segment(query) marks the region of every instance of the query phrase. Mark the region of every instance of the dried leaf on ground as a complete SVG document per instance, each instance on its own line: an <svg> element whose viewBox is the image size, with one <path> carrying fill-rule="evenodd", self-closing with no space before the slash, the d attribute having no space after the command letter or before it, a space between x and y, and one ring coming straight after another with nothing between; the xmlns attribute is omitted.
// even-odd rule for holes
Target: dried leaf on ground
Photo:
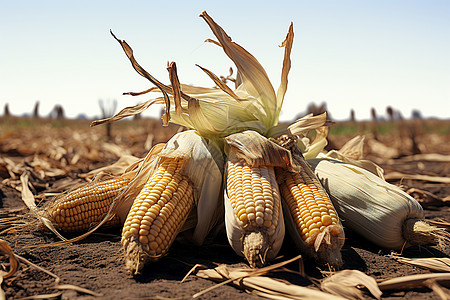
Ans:
<svg viewBox="0 0 450 300"><path fill-rule="evenodd" d="M405 192L415 198L422 206L442 206L449 205L450 203L450 198L441 198L437 196L436 196L430 192L421 189L415 188L410 188Z"/></svg>
<svg viewBox="0 0 450 300"><path fill-rule="evenodd" d="M10 270L6 273L2 271L0 271L0 277L5 279L10 277L14 275L18 268L19 264L10 246L4 240L0 239L0 252L7 255L9 258L10 266Z"/></svg>
<svg viewBox="0 0 450 300"><path fill-rule="evenodd" d="M405 179L416 180L432 182L441 183L450 183L450 178L448 177L432 176L428 175L414 174L410 174L398 172L390 172L385 175L385 179L388 181L395 180L401 180Z"/></svg>
<svg viewBox="0 0 450 300"><path fill-rule="evenodd" d="M430 270L436 272L449 272L450 274L450 258L446 257L442 258L435 257L429 258L414 258L414 259L403 257L395 257L393 258L402 263L413 265L418 267Z"/></svg>
<svg viewBox="0 0 450 300"><path fill-rule="evenodd" d="M399 277L388 279L378 283L378 287L383 291L388 290L401 290L414 289L426 287L429 280L433 280L439 283L445 283L446 285L450 284L450 273L433 273L429 274L419 274Z"/></svg>
<svg viewBox="0 0 450 300"><path fill-rule="evenodd" d="M344 270L338 272L323 280L321 284L321 289L326 292L337 295L341 296L348 299L364 299L362 292L359 288L363 287L367 288L370 292L376 299L380 299L382 293L378 287L375 279L367 275L360 271L356 270Z"/></svg>
<svg viewBox="0 0 450 300"><path fill-rule="evenodd" d="M61 240L66 241L67 239L62 236L56 229L53 225L52 222L42 215L39 210L35 203L35 198L33 194L30 190L28 186L28 180L29 174L26 172L21 175L20 179L22 183L22 199L23 201L27 206L30 210L31 214L32 214L38 218L46 227L58 236Z"/></svg>
<svg viewBox="0 0 450 300"><path fill-rule="evenodd" d="M213 269L200 270L196 272L196 276L206 279L222 282L217 285L198 293L192 297L195 298L214 288L228 283L234 286L244 290L249 293L268 298L275 299L346 299L341 297L310 288L297 285L278 279L265 276L260 276L266 273L280 268L289 263L302 257L298 256L292 259L260 269L252 269L248 266L240 267L235 267L227 265L221 265Z"/></svg>

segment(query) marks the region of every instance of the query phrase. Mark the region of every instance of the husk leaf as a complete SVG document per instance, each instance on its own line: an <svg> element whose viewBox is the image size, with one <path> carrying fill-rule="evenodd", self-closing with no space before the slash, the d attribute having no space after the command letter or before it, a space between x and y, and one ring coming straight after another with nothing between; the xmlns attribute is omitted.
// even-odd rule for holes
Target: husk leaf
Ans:
<svg viewBox="0 0 450 300"><path fill-rule="evenodd" d="M431 280L435 281L448 287L450 284L450 273L433 273L429 274L418 274L412 275L393 278L382 281L378 283L378 287L383 291L388 290L397 290L414 289L427 287L428 282Z"/></svg>
<svg viewBox="0 0 450 300"><path fill-rule="evenodd" d="M322 158L329 158L339 160L343 162L357 166L369 171L378 176L384 180L384 170L379 166L372 161L363 159L363 148L364 144L365 136L357 136L347 142L340 150L330 150L327 154L319 156Z"/></svg>
<svg viewBox="0 0 450 300"><path fill-rule="evenodd" d="M248 165L257 167L260 166L266 166L279 167L291 170L296 170L296 167L293 162L291 154L288 150L269 140L257 132L248 130L240 133L233 134L225 138L226 143L229 146L227 156L233 155L237 159L243 159Z"/></svg>
<svg viewBox="0 0 450 300"><path fill-rule="evenodd" d="M376 280L360 271L356 270L342 270L328 277L321 282L321 289L326 292L337 295L341 296L347 299L365 299L359 287L363 287L367 288L370 292L376 299L380 299L382 293L377 284Z"/></svg>
<svg viewBox="0 0 450 300"><path fill-rule="evenodd" d="M259 269L251 269L247 267L234 267L226 265L221 265L213 269L198 270L195 275L201 278L222 282L216 286L228 283L249 293L271 299L325 299L337 300L345 298L313 289L293 284L274 278L261 275L273 270L275 270L294 260L294 259L289 260ZM211 288L194 295L193 298L203 295Z"/></svg>
<svg viewBox="0 0 450 300"><path fill-rule="evenodd" d="M393 256L393 258L399 262L411 265L430 270L434 272L449 272L450 274L450 258L444 257L440 258L436 257L430 258L414 258L414 259L403 257Z"/></svg>
<svg viewBox="0 0 450 300"><path fill-rule="evenodd" d="M192 237L193 241L198 245L202 244L209 231L219 222L220 218L217 214L217 210L220 203L224 160L220 147L217 143L203 138L195 130L191 130L178 133L169 140L158 156L162 158L173 158L182 157L188 159L183 172L193 182L195 190L195 201L197 213L197 222Z"/></svg>

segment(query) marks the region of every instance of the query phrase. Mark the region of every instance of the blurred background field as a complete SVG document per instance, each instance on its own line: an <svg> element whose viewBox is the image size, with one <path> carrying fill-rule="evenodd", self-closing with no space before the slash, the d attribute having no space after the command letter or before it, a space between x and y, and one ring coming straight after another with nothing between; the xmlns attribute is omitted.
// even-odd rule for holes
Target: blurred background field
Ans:
<svg viewBox="0 0 450 300"><path fill-rule="evenodd" d="M64 176L76 177L80 174L96 168L109 165L126 155L143 157L155 144L165 142L175 133L185 129L177 125L163 127L160 119L135 117L108 124L90 127L91 119L68 119L61 115L19 117L6 114L0 118L0 176L5 184L15 186L22 171L28 166L44 186ZM380 118L373 112L371 121L347 121L333 122L329 130L327 150L339 149L350 139L358 135L365 135L364 156L382 166L386 172L386 178L394 183L430 185L439 196L447 198L449 191L445 181L431 177L448 177L450 173L449 159L450 155L450 120L426 119L419 118L403 119L399 114L391 113L385 118ZM324 107L309 106L308 112L319 113L326 110ZM35 171L37 166L41 169L40 173ZM432 176L425 180L421 176ZM435 190L436 185L443 190ZM420 175L414 179L412 175Z"/></svg>

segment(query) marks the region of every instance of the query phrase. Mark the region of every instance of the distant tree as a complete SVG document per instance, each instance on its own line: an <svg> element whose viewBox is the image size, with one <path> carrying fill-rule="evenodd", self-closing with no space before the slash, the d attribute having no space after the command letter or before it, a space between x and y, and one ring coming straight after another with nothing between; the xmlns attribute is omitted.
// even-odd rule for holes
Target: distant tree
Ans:
<svg viewBox="0 0 450 300"><path fill-rule="evenodd" d="M378 140L378 136L377 132L378 126L378 121L377 114L375 108L371 108L371 115L372 119L371 126L371 131L375 140Z"/></svg>
<svg viewBox="0 0 450 300"><path fill-rule="evenodd" d="M78 114L76 117L76 119L83 120L87 120L88 118L86 114L82 113Z"/></svg>
<svg viewBox="0 0 450 300"><path fill-rule="evenodd" d="M61 120L65 118L64 110L62 106L58 104L56 104L51 111L49 115L49 118L52 118Z"/></svg>
<svg viewBox="0 0 450 300"><path fill-rule="evenodd" d="M55 108L56 115L56 119L60 120L65 119L65 115L63 107L60 105L56 105Z"/></svg>
<svg viewBox="0 0 450 300"><path fill-rule="evenodd" d="M386 109L390 122L391 120L392 122L395 118L394 113L395 113L393 108L390 106L389 105Z"/></svg>
<svg viewBox="0 0 450 300"><path fill-rule="evenodd" d="M412 112L412 118L415 119L423 119L422 114L419 110L414 109Z"/></svg>
<svg viewBox="0 0 450 300"><path fill-rule="evenodd" d="M317 115L327 112L327 117L330 121L331 120L331 116L327 109L327 106L325 102L317 106L315 103L310 103L307 108L307 114L313 113L311 114L316 115Z"/></svg>
<svg viewBox="0 0 450 300"><path fill-rule="evenodd" d="M356 118L355 120L355 113L354 109L351 109L350 112L350 120L351 122L355 122Z"/></svg>
<svg viewBox="0 0 450 300"><path fill-rule="evenodd" d="M33 111L33 118L39 118L39 101L36 101Z"/></svg>
<svg viewBox="0 0 450 300"><path fill-rule="evenodd" d="M371 108L371 113L372 121L377 121L377 114L375 108Z"/></svg>
<svg viewBox="0 0 450 300"><path fill-rule="evenodd" d="M10 114L9 105L7 102L4 107L4 117L8 117L12 114Z"/></svg>
<svg viewBox="0 0 450 300"><path fill-rule="evenodd" d="M99 99L98 101L101 111L103 120L104 119L113 116L115 112L117 105L117 100L114 99L113 101L107 101L107 103L104 103L102 99ZM112 128L111 123L106 123L106 137L108 141L112 139Z"/></svg>

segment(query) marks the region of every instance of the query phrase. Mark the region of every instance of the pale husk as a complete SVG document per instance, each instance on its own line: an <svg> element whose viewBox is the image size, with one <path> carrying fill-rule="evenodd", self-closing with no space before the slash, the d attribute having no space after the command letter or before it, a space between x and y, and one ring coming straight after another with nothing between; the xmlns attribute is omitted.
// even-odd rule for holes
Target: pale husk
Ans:
<svg viewBox="0 0 450 300"><path fill-rule="evenodd" d="M387 249L398 249L415 244L426 244L438 241L439 230L421 221L424 217L423 210L419 203L413 198L394 185L388 183L371 172L357 166L330 159L313 159L308 161L330 196L337 211L345 226L350 228L374 243Z"/></svg>
<svg viewBox="0 0 450 300"><path fill-rule="evenodd" d="M218 144L201 137L196 131L191 130L189 131L181 132L172 137L167 143L164 149L157 155L160 157L168 157L173 158L178 157L182 157L188 160L184 168L183 173L193 182L195 190L195 196L196 214L197 218L194 230L192 236L192 241L200 246L210 231L221 219L220 213L223 209L221 203L221 197L222 177L224 162L223 156Z"/></svg>
<svg viewBox="0 0 450 300"><path fill-rule="evenodd" d="M383 179L384 179L384 170L379 166L372 161L363 159L363 148L364 144L365 136L357 136L347 142L340 150L332 150L325 154L318 155L319 158L329 158L334 159L360 167L369 171Z"/></svg>
<svg viewBox="0 0 450 300"><path fill-rule="evenodd" d="M182 174L189 178L193 185L194 191L194 195L193 200L196 219L194 223L190 224L194 228L186 227L182 228L186 219L183 220L183 224L176 224L178 231L192 229L193 229L192 235L187 235L196 245L201 245L211 229L221 220L218 211L220 204L219 200L221 196L223 158L218 146L201 137L196 131L191 130L178 133L171 138L159 152L155 154L154 166L149 171L147 180L153 173L156 168L165 160L171 158L183 158ZM126 267L130 272L138 274L147 263L156 261L166 254L156 255L151 255L146 252L143 246L135 236L130 236L122 241L125 253ZM177 231L168 245L171 245L175 238Z"/></svg>
<svg viewBox="0 0 450 300"><path fill-rule="evenodd" d="M382 291L387 290L397 290L414 289L427 287L431 280L448 287L450 286L450 273L447 272L445 273L418 274L412 275L399 277L388 279L378 283L378 286Z"/></svg>
<svg viewBox="0 0 450 300"><path fill-rule="evenodd" d="M287 139L290 143L294 142L304 157L306 159L315 158L324 149L328 142L326 138L328 133L327 120L327 115L326 112L315 116L313 114L309 114L297 120L291 124L281 124L272 128L267 135L278 141L281 139Z"/></svg>
<svg viewBox="0 0 450 300"><path fill-rule="evenodd" d="M217 76L207 69L201 67L213 80L219 88L210 88L192 87L179 83L175 63L171 63L168 69L172 85L166 85L160 82L139 65L134 56L132 48L124 41L114 37L119 43L132 64L133 68L142 76L148 79L157 89L152 88L140 93L127 93L133 95L140 95L150 92L160 91L164 97L158 97L132 107L125 108L113 117L93 122L92 125L115 121L128 116L140 113L153 104L165 104L165 111L162 118L163 124L167 125L169 121L197 131L204 137L211 138L218 138L249 129L255 130L266 135L270 129L278 124L278 118L287 88L287 80L290 67L290 55L293 42L293 25L291 24L287 34L281 45L285 49L280 87L276 93L264 69L257 59L230 38L226 33L205 11L199 15L204 19L218 40L216 43L221 46L225 53L235 64L237 68L237 86L234 91L219 81Z"/></svg>

